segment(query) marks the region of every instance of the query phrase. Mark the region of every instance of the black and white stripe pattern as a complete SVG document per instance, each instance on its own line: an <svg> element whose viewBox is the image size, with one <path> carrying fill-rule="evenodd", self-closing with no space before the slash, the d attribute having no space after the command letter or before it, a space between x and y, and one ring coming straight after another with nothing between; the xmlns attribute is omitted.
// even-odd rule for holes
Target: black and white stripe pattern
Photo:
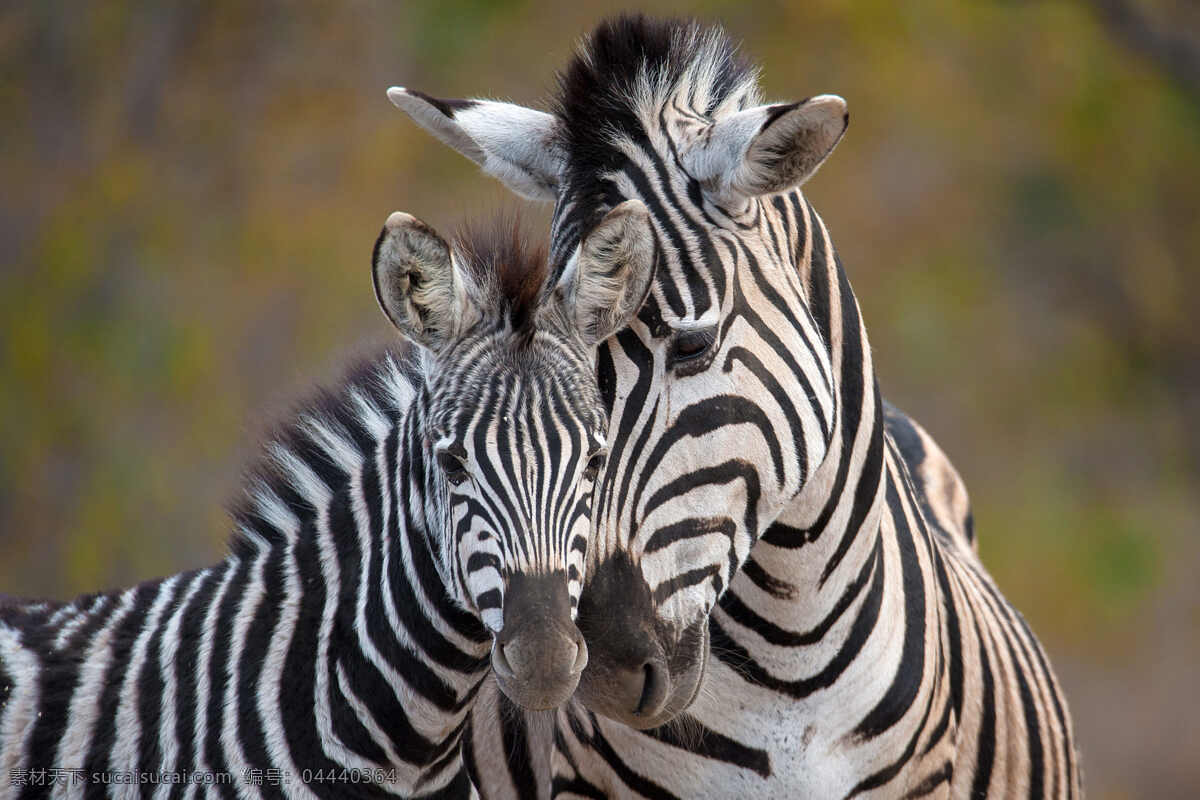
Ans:
<svg viewBox="0 0 1200 800"><path fill-rule="evenodd" d="M639 317L602 349L598 374L611 416L609 460L595 498L593 543L579 620L593 654L579 691L589 706L633 725L670 718L672 724L641 731L573 705L559 712L554 738L553 789L556 796L754 797L1076 797L1082 789L1067 706L1044 653L1019 614L1000 595L974 551L966 498L954 471L914 423L884 407L856 300L821 219L796 188L830 152L846 126L841 98L823 96L801 103L761 105L754 74L720 29L626 17L601 24L563 74L555 114L521 114L493 101L444 101L423 120L415 93L393 94L395 103L510 185L517 170L557 203L552 228L552 262L565 265L605 209L634 197L649 207L660 252L654 284ZM481 729L472 745L473 759L500 762L514 737L534 735L517 725ZM512 138L549 142L545 152L526 159L492 120L511 122ZM647 673L639 695L617 697L623 681L642 668ZM634 618L621 631L612 609ZM484 793L513 788L497 779Z"/></svg>
<svg viewBox="0 0 1200 800"><path fill-rule="evenodd" d="M513 621L523 588L541 581L555 586L561 607L543 607L534 625L571 624L587 543L590 495L606 420L594 377L594 349L574 327L566 307L541 308L535 320L521 318L539 286L506 289L491 273L544 271L544 257L511 243L498 251L483 241L454 249L460 287L474 304L472 322L434 347L390 351L358 369L344 384L305 407L267 444L264 462L249 475L227 558L216 566L65 604L0 601L0 796L14 800L38 797L286 797L472 796L459 745L467 714ZM397 229L431 235L407 216L385 230L381 243ZM65 783L44 782L55 770L72 770ZM416 276L413 266L412 286L430 289L430 275Z"/></svg>

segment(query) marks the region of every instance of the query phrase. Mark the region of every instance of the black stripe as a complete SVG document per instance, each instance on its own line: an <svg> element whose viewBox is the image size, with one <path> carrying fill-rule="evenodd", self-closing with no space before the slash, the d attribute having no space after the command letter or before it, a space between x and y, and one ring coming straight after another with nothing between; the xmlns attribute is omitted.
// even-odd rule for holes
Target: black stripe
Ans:
<svg viewBox="0 0 1200 800"><path fill-rule="evenodd" d="M204 762L215 774L230 773L224 758L221 734L224 718L228 660L232 643L231 638L234 618L242 597L246 591L246 584L249 562L241 559L235 562L234 570L221 601L213 627L214 632L208 669L210 690L207 704L206 719L207 733L204 745ZM218 783L218 790L227 800L235 796L234 786Z"/></svg>
<svg viewBox="0 0 1200 800"><path fill-rule="evenodd" d="M982 687L980 692L981 706L981 715L978 730L974 777L970 797L975 798L987 797L997 748L996 725L995 684L988 654L989 641L985 641L983 632L978 623L978 613L972 615L972 623L978 643Z"/></svg>
<svg viewBox="0 0 1200 800"><path fill-rule="evenodd" d="M787 194L798 205L803 204L804 210L797 208L797 220L808 219L807 227L812 241L810 257L810 265L808 306L823 335L827 347L832 340L830 274L829 266L827 261L825 236L815 210L802 196L798 190Z"/></svg>
<svg viewBox="0 0 1200 800"><path fill-rule="evenodd" d="M195 749L195 720L197 708L198 672L200 668L200 649L203 633L202 624L225 570L229 568L227 563L204 571L201 584L181 618L174 667L176 685L175 714L175 735L178 743L177 772L190 772L196 768ZM180 800L187 787L182 783L171 786L169 800Z"/></svg>
<svg viewBox="0 0 1200 800"><path fill-rule="evenodd" d="M418 458L406 458L395 485L399 488L396 505L388 525L388 542L397 542L400 535L398 517L402 515L404 520L404 531L413 560L410 566L427 600L432 603L440 619L452 628L456 634L469 641L486 642L490 637L478 617L463 609L451 599L434 563L424 533L424 528L413 516L407 492L411 487L423 487L428 485L422 460ZM396 556L389 560L388 584L396 589L405 589L403 593L394 595L394 604L402 623L410 632L415 628L428 628L418 607L413 607L412 590L397 548ZM398 475L398 433L392 432L385 445L386 475ZM415 414L410 413L405 422L405 436L415 442L420 434L416 429ZM411 448L408 452L420 452Z"/></svg>
<svg viewBox="0 0 1200 800"><path fill-rule="evenodd" d="M457 113L475 107L479 103L469 100L435 98L420 91L409 88L405 90L409 94L422 99L452 121Z"/></svg>
<svg viewBox="0 0 1200 800"><path fill-rule="evenodd" d="M681 262L681 268L686 276L688 269L695 271L682 236L670 217L669 213L653 189L647 176L635 164L627 163L622 171L633 183L640 199L645 203L648 209L666 234ZM671 278L670 272L665 263L660 263L656 270L655 283L675 316L681 318L687 315L687 309L679 288Z"/></svg>
<svg viewBox="0 0 1200 800"><path fill-rule="evenodd" d="M258 682L264 667L272 636L279 622L280 608L286 598L282 565L283 553L280 547L270 549L261 570L261 585L253 618L245 630L238 668L238 684L235 688L237 699L237 737L248 766L265 769L272 765L266 746L266 736L257 701L259 696ZM265 781L260 790L264 798L283 798L281 788Z"/></svg>
<svg viewBox="0 0 1200 800"><path fill-rule="evenodd" d="M643 732L657 740L702 757L730 764L754 772L764 779L768 779L773 775L769 755L766 751L742 743L704 725L692 715L684 714L670 724ZM693 738L692 731L698 731L699 735ZM681 730L690 732L681 735Z"/></svg>
<svg viewBox="0 0 1200 800"><path fill-rule="evenodd" d="M116 739L116 714L120 699L121 679L126 673L131 649L146 620L146 614L159 590L159 584L147 582L137 586L129 610L112 631L109 646L110 659L104 674L90 748L84 760L84 768L89 776L93 773L106 771L111 762L111 751ZM103 797L105 788L102 784L89 782L85 788L85 798L92 800Z"/></svg>
<svg viewBox="0 0 1200 800"><path fill-rule="evenodd" d="M1044 777L1045 770L1043 748L1036 704L1026 676L1028 667L1019 660L1010 636L1003 637L1013 664L1014 673L1024 714L1029 760L1029 798L1041 798L1044 794Z"/></svg>
<svg viewBox="0 0 1200 800"><path fill-rule="evenodd" d="M656 586L653 592L653 599L656 606L660 606L672 595L703 582L714 575L719 575L720 567L714 564L705 567L692 569L676 575Z"/></svg>
<svg viewBox="0 0 1200 800"><path fill-rule="evenodd" d="M285 739L295 762L315 771L331 770L340 766L325 758L315 717L310 711L316 703L329 703L333 731L349 750L375 763L384 763L386 756L365 730L355 714L334 692L336 677L333 647L324 664L318 660L320 630L328 588L320 567L322 558L311 519L304 523L292 552L298 580L303 588L299 598L298 621L283 660L282 668L286 679L280 682L277 704L286 714ZM315 690L317 670L326 670L331 689L325 697L318 697ZM317 790L326 789L326 785L314 783L310 788Z"/></svg>
<svg viewBox="0 0 1200 800"><path fill-rule="evenodd" d="M594 735L589 737L592 749L607 762L615 775L626 787L649 800L677 800L676 796L650 779L634 771L615 750L599 728L597 720L593 716L592 723ZM574 731L581 739L582 730Z"/></svg>
<svg viewBox="0 0 1200 800"><path fill-rule="evenodd" d="M882 464L883 460L884 441L878 389L877 385L874 391L876 404L869 445L859 481L855 487L850 517L837 547L822 571L818 585L824 585L846 554L857 536L873 504L880 485L884 480ZM845 477L841 471L849 465L853 455L853 437L842 454L839 472L843 486ZM857 428L859 411L857 405L853 414L845 414L847 406L843 404L844 414L842 423L844 432L849 430L846 416L855 416L854 425ZM834 496L827 502L826 509L832 513L841 500ZM814 538L825 529L819 525L813 527ZM843 390L843 396L850 405L854 404ZM892 492L891 480L887 490ZM844 440L851 434L844 434ZM822 511L822 518L828 519Z"/></svg>
<svg viewBox="0 0 1200 800"><path fill-rule="evenodd" d="M825 366L817 356L822 350L827 354L831 354L829 342L814 342L794 315L793 307L779 292L767 277L751 249L738 239L737 244L747 264L747 268L757 290L771 307L777 309L791 324L787 327L800 338L806 351L813 356L812 362L816 367L824 388L828 391L833 391ZM723 322L727 329L739 317L745 318L773 351L788 365L789 369L802 383L806 391L806 397L816 397L802 366L798 363L790 348L783 345L773 327L779 323L768 323L764 321L754 304L748 301L738 282L735 282L734 313ZM814 407L814 411L821 420L823 435L828 438L828 421L824 420L819 408ZM795 310L811 315L801 302ZM784 254L776 254L782 260ZM731 258L736 257L731 249Z"/></svg>
<svg viewBox="0 0 1200 800"><path fill-rule="evenodd" d="M945 566L944 557L939 548L935 548L934 568L943 601L942 606L945 613L946 625L946 638L949 649L948 662L951 695L956 720L962 720L964 674L962 633L958 615L957 605Z"/></svg>
<svg viewBox="0 0 1200 800"><path fill-rule="evenodd" d="M878 736L900 721L908 712L919 693L925 673L926 611L925 586L912 530L909 526L894 480L889 480L887 488L887 501L896 533L895 539L900 555L905 608L904 615L904 636L897 670L889 689L872 710L856 727L854 733L866 739Z"/></svg>
<svg viewBox="0 0 1200 800"><path fill-rule="evenodd" d="M503 694L496 694L499 707L499 716L500 736L503 743L506 761L512 786L519 792L525 790L536 796L537 780L532 768L532 757L527 728L522 711ZM484 785L491 783L491 779L482 781Z"/></svg>
<svg viewBox="0 0 1200 800"><path fill-rule="evenodd" d="M881 607L885 577L885 568L881 550L877 550L873 577L870 589L861 606L849 633L838 652L820 672L808 678L792 681L778 679L753 659L748 650L727 634L714 615L708 619L712 654L735 670L748 682L774 690L792 698L801 698L832 685L860 652L877 624Z"/></svg>
<svg viewBox="0 0 1200 800"><path fill-rule="evenodd" d="M118 606L114 597L103 597L100 605L65 643L60 652L48 649L57 632L47 636L46 652L38 653L43 648L30 648L30 652L41 657L42 663L39 678L39 711L27 750L30 767L50 768L57 766L37 760L52 757L67 728L70 706L79 682L79 672L84 665L80 658L81 652L85 652L95 634L112 616ZM0 657L0 709L4 708L7 692L13 685L12 678L4 678L3 661ZM26 800L37 795L39 789L28 783L21 791L20 800Z"/></svg>
<svg viewBox="0 0 1200 800"><path fill-rule="evenodd" d="M136 702L140 731L138 770L144 773L156 772L165 766L160 744L160 724L162 716L164 684L161 665L161 650L165 629L191 583L201 577L198 573L186 573L179 576L171 592L171 596L158 618L157 624L148 642L137 680Z"/></svg>
<svg viewBox="0 0 1200 800"><path fill-rule="evenodd" d="M766 571L753 556L753 550L742 567L741 572L762 591L778 599L789 600L796 599L799 593L798 587L790 582L777 578ZM768 530L772 530L777 526L773 525Z"/></svg>
<svg viewBox="0 0 1200 800"><path fill-rule="evenodd" d="M846 587L832 610L812 629L802 632L793 632L782 628L745 605L736 592L732 590L721 597L718 604L733 620L764 638L768 643L783 647L800 647L819 643L860 595L881 559L882 541L877 539L871 554L867 557L854 581Z"/></svg>
<svg viewBox="0 0 1200 800"><path fill-rule="evenodd" d="M893 779L911 760L929 717L932 706L934 694L931 690L926 700L920 721L910 737L906 746L899 756L888 765L863 780L850 792L845 796L849 798L884 785Z"/></svg>
<svg viewBox="0 0 1200 800"><path fill-rule="evenodd" d="M953 771L951 761L944 761L937 770L926 777L905 795L905 800L912 800L931 794L943 784L951 782Z"/></svg>

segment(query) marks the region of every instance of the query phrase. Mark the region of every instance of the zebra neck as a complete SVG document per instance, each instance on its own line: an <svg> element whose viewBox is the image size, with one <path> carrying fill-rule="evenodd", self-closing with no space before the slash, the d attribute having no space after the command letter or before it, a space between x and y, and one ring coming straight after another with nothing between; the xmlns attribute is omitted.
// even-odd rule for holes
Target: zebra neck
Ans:
<svg viewBox="0 0 1200 800"><path fill-rule="evenodd" d="M311 420L306 430L318 432L293 448L316 480L294 480L293 487L303 502L290 503L297 518L294 536L254 556L268 566L280 560L279 575L296 575L295 598L279 597L281 608L299 602L299 612L288 649L307 648L307 656L263 666L281 671L285 689L296 677L283 670L288 664L302 664L313 673L302 696L288 695L284 714L306 709L320 724L312 753L294 753L297 762L354 767L394 767L401 792L414 794L441 788L461 772L460 740L467 715L487 671L490 640L478 616L463 609L445 576L443 544L449 533L441 479L424 444L424 393L419 386L406 394L391 392L407 402L390 407L377 397L370 398L385 414L364 413L356 426L343 419L339 429L354 431L354 443L319 433L338 429Z"/></svg>
<svg viewBox="0 0 1200 800"><path fill-rule="evenodd" d="M394 435L379 447L383 485L379 539L374 545L363 597L345 598L339 603L343 613L355 609L354 618L339 626L348 645L347 661L356 661L364 655L376 665L391 691L377 694L384 708L375 707L373 715L381 721L395 720L400 709L407 720L400 726L407 751L400 754L411 763L415 754L426 753L430 768L457 751L466 716L489 669L490 636L476 613L466 610L453 568L449 511L445 504L446 492L423 425L426 396L422 391Z"/></svg>
<svg viewBox="0 0 1200 800"><path fill-rule="evenodd" d="M734 578L732 597L724 606L785 625L790 630L813 630L822 626L847 589L863 582L877 559L885 496L884 439L882 408L867 336L854 295L822 220L797 191L775 208L792 216L799 234L793 248L811 312L828 346L836 384L836 406L828 453L802 490L752 548L745 569Z"/></svg>

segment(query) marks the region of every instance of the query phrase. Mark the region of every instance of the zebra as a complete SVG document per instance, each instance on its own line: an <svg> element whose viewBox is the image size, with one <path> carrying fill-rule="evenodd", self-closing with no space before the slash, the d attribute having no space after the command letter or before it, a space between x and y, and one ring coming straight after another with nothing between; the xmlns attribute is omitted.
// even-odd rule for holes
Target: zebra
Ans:
<svg viewBox="0 0 1200 800"><path fill-rule="evenodd" d="M596 344L627 323L647 293L653 259L636 256L648 210L636 200L614 208L591 235L568 275L545 287L546 251L524 243L516 227L472 230L449 243L421 221L399 211L390 216L374 248L373 278L379 304L404 339L304 407L272 437L237 506L227 559L215 566L64 604L8 601L0 606L0 762L6 798L130 796L182 797L473 796L459 746L470 707L487 675L519 706L540 710L562 704L574 689L589 652L574 622L587 547L592 486L605 457L605 413L594 375ZM62 772L68 784L46 783L46 772Z"/></svg>
<svg viewBox="0 0 1200 800"><path fill-rule="evenodd" d="M606 20L587 36L560 77L552 113L490 100L443 100L401 86L388 90L391 101L423 127L524 197L553 202L551 264L568 270L587 232L609 208L635 198L647 205L657 256L653 288L635 320L601 347L597 370L610 421L609 456L594 497L592 541L578 621L592 654L573 703L556 713L552 756L543 756L533 728L482 718L467 747L472 760L489 764L517 751L510 775L552 770L555 796L731 797L1077 797L1083 791L1070 714L1045 653L1019 613L1002 597L976 553L969 504L957 473L919 425L883 402L856 299L824 223L799 189L839 143L850 120L843 98L824 94L798 102L763 104L753 69L721 27L635 15Z"/></svg>

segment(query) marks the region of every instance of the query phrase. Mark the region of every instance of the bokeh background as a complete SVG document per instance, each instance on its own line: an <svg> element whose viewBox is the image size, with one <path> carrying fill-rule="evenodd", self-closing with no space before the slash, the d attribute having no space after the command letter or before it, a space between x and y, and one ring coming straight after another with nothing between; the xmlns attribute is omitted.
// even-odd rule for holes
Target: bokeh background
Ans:
<svg viewBox="0 0 1200 800"><path fill-rule="evenodd" d="M1090 794L1099 798L1200 796L1200 587L1200 300L1200 7L1187 0L1080 0L1076 2L713 2L643 9L722 20L763 68L763 84L773 100L840 92L853 110L848 137L806 191L830 226L863 307L885 393L926 425L956 462L971 490L984 560L1049 649L1073 705ZM79 3L39 0L0 11L0 592L65 597L210 563L221 556L228 525L223 509L264 425L315 381L333 378L348 354L389 334L370 289L368 253L389 211L406 209L442 229L512 202L505 191L420 131L385 101L384 88L397 82L444 96L486 95L542 106L576 39L613 7L550 0L427 0L399 3L238 2L214 0Z"/></svg>

